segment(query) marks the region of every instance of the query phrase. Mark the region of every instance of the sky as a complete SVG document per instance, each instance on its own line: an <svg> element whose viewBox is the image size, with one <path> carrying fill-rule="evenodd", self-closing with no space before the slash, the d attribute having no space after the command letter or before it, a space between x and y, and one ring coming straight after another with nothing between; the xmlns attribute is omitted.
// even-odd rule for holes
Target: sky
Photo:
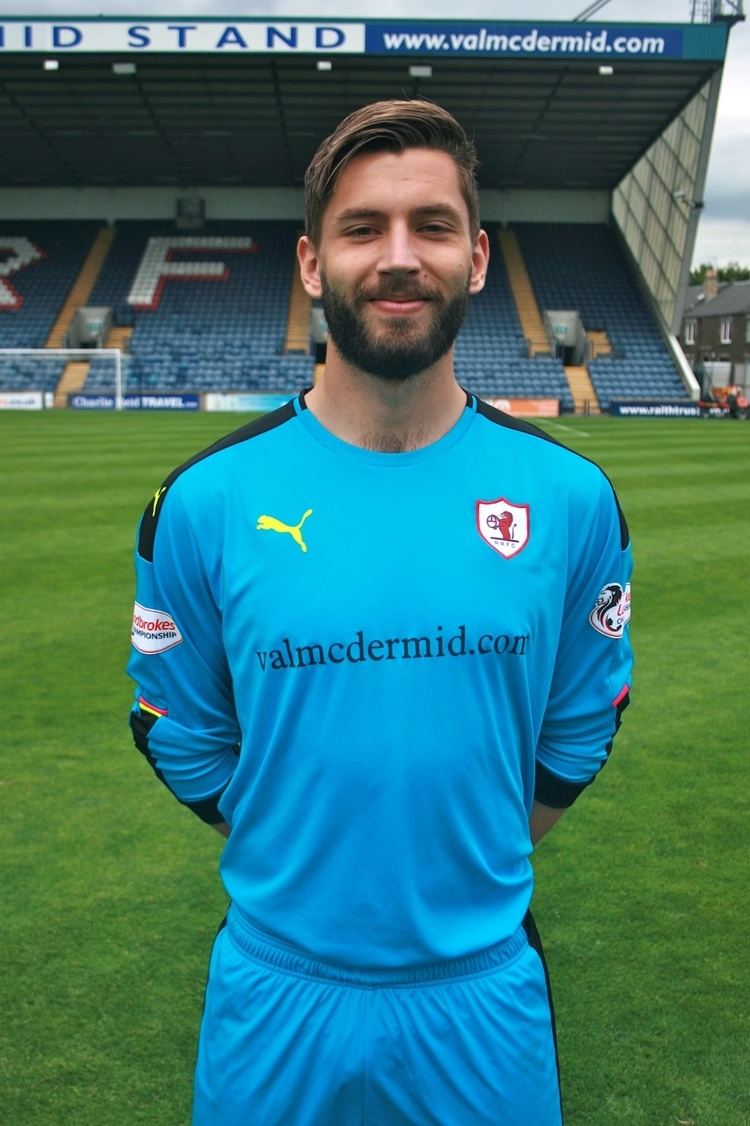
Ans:
<svg viewBox="0 0 750 1126"><path fill-rule="evenodd" d="M721 266L732 260L750 266L750 39L750 20L731 29L704 199L693 262ZM15 6L0 0L0 15L46 16L137 15L182 17L191 16L332 16L352 18L425 18L425 8L416 0L323 0L189 0L112 0L106 5L99 0L18 0ZM459 13L462 19L525 20L571 20L589 6L582 0L465 0ZM593 22L666 23L689 23L692 5L690 0L611 0L593 16ZM431 0L428 19L455 19L457 12L455 0Z"/></svg>

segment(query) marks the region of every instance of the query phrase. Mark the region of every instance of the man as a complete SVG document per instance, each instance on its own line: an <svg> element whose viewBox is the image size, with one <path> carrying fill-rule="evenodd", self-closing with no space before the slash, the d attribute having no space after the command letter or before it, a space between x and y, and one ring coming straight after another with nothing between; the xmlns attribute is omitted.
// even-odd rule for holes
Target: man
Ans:
<svg viewBox="0 0 750 1126"><path fill-rule="evenodd" d="M453 344L470 297L482 290L489 257L488 238L479 225L473 148L455 119L435 104L413 101L371 104L348 117L317 151L306 176L306 232L298 247L303 285L324 307L330 332L325 376L298 400L230 435L173 473L149 503L139 529L132 674L138 685L132 721L136 742L175 796L228 837L220 867L232 904L212 954L196 1071L194 1123L274 1126L423 1126L550 1126L561 1121L552 1014L540 944L529 914L532 846L594 777L606 759L629 690L629 546L627 529L610 484L595 465L461 390L453 373Z"/></svg>

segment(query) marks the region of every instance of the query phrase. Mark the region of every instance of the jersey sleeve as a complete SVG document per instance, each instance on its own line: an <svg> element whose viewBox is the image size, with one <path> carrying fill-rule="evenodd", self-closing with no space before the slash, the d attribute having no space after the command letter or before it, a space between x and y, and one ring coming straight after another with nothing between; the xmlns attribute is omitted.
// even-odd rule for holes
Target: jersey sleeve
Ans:
<svg viewBox="0 0 750 1126"><path fill-rule="evenodd" d="M135 557L136 591L128 672L136 684L134 705L129 717L134 740L157 774L177 798L208 823L225 820L218 805L237 765L240 737L230 678L223 647L220 605L220 548L213 543L214 563L207 545L211 538L203 527L198 535L179 480L159 490L146 509L139 526Z"/></svg>
<svg viewBox="0 0 750 1126"><path fill-rule="evenodd" d="M554 808L567 808L594 778L607 760L624 709L629 702L633 663L629 632L632 558L628 529L610 482L600 473L598 494L588 505L588 520L581 511L573 524L579 546L571 554L571 567L551 687L537 748L535 799Z"/></svg>

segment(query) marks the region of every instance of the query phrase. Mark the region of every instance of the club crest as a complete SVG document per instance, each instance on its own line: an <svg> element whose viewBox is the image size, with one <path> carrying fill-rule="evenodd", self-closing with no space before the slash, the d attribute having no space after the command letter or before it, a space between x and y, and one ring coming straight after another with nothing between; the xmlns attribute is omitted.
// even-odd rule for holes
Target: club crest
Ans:
<svg viewBox="0 0 750 1126"><path fill-rule="evenodd" d="M476 516L477 530L484 541L495 551L504 558L509 559L518 554L528 543L530 532L530 506L525 504L514 504L502 497L493 501L476 501Z"/></svg>

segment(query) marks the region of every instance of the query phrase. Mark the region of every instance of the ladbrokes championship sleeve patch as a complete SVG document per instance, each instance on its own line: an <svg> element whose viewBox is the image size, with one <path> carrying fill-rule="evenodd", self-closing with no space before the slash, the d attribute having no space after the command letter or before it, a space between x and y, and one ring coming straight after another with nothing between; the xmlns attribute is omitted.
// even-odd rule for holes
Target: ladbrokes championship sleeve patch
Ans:
<svg viewBox="0 0 750 1126"><path fill-rule="evenodd" d="M164 652L181 643L183 639L179 629L169 612L146 607L135 601L133 613L131 637L134 648L144 654L156 654Z"/></svg>

